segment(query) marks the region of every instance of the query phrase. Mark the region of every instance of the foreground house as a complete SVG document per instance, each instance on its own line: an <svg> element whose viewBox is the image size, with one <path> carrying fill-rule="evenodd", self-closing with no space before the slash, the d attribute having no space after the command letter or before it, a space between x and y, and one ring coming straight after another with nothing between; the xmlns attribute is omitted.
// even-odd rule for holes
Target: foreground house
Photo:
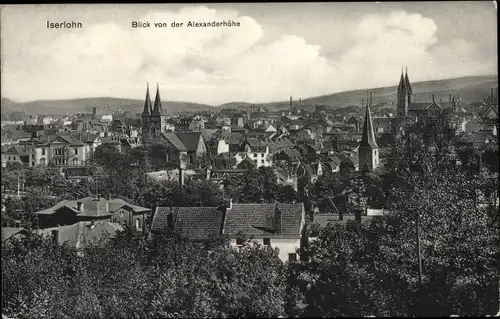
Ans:
<svg viewBox="0 0 500 319"><path fill-rule="evenodd" d="M50 237L53 241L59 245L67 244L70 248L75 249L81 257L82 253L81 250L92 245L96 245L107 242L106 241L115 237L119 231L124 231L123 226L117 223L112 223L108 221L100 220L102 221L84 221L69 225L55 227L36 230L36 233L44 237Z"/></svg>
<svg viewBox="0 0 500 319"><path fill-rule="evenodd" d="M279 257L282 261L293 260L297 260L297 252L302 246L303 235L305 222L305 210L302 203L294 204L277 203L273 204L250 204L230 203L226 215L224 226L224 234L230 238L232 246L242 245L245 238L250 238L262 245L266 245L279 249Z"/></svg>
<svg viewBox="0 0 500 319"><path fill-rule="evenodd" d="M138 206L129 203L121 199L106 199L99 196L97 197L87 197L76 200L63 200L51 208L36 212L39 219L39 224L40 228L53 227L68 225L72 225L81 221L93 221L98 220L111 222L129 226L136 230L145 231L144 223L145 223L147 214L151 213L151 209Z"/></svg>
<svg viewBox="0 0 500 319"><path fill-rule="evenodd" d="M157 233L169 229L183 237L195 241L205 241L224 234L229 237L231 245L236 247L242 245L247 238L262 245L266 245L279 249L279 258L284 261L297 259L297 251L302 247L304 239L305 211L302 203L295 204L273 203L269 204L265 203L243 204L230 202L229 207L158 207L155 212L152 223L152 232Z"/></svg>

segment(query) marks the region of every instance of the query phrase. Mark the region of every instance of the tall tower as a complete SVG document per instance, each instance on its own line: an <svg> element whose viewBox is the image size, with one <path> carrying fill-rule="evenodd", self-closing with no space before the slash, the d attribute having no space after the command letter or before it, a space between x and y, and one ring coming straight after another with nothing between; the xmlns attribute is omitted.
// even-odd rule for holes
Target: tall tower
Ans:
<svg viewBox="0 0 500 319"><path fill-rule="evenodd" d="M150 96L149 91L149 84L147 84L147 88L146 95L143 112L142 111L141 118L141 130L143 143L145 144L149 142L151 137L150 138L150 133L151 113L152 109Z"/></svg>
<svg viewBox="0 0 500 319"><path fill-rule="evenodd" d="M166 118L164 110L163 111L159 90L159 86L157 83L157 89L154 103L154 107L151 113L150 118L150 134L153 139L159 138L160 134L165 132L166 122Z"/></svg>
<svg viewBox="0 0 500 319"><path fill-rule="evenodd" d="M361 142L359 148L359 165L360 169L365 169L372 170L378 168L379 164L379 153L378 146L376 142L371 115L370 108L370 103L367 103L363 130Z"/></svg>
<svg viewBox="0 0 500 319"><path fill-rule="evenodd" d="M411 84L408 75L408 69L406 66L405 73L405 82L407 89L407 94L408 104L411 104L413 101L413 94Z"/></svg>
<svg viewBox="0 0 500 319"><path fill-rule="evenodd" d="M408 116L408 108L409 104L408 97L408 92L409 90L407 86L407 76L405 77L403 73L403 68L402 70L400 80L397 93L397 116L400 117L404 117ZM409 84L409 79L408 82Z"/></svg>

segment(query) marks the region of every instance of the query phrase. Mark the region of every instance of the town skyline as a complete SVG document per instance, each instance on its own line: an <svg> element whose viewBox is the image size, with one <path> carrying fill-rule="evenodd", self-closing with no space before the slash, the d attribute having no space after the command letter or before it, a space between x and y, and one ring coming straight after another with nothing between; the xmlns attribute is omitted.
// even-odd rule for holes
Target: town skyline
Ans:
<svg viewBox="0 0 500 319"><path fill-rule="evenodd" d="M491 3L451 2L445 4L429 3L403 4L329 4L323 3L278 5L274 4L213 4L184 6L176 5L79 6L78 14L71 5L29 6L3 6L2 14L2 96L19 102L56 99L72 99L90 97L142 98L147 81L155 86L158 81L165 100L182 101L215 105L239 101L258 103L286 100L290 95L305 98L354 90L394 86L402 67L408 67L410 77L416 82L480 75L495 75L497 70L496 32L484 32L485 25L496 23L496 12ZM239 21L241 26L228 28L134 29L129 25L133 21ZM79 29L47 29L45 24L49 21L80 21L84 26ZM12 32L15 21L31 21L24 26L16 24L16 32Z"/></svg>

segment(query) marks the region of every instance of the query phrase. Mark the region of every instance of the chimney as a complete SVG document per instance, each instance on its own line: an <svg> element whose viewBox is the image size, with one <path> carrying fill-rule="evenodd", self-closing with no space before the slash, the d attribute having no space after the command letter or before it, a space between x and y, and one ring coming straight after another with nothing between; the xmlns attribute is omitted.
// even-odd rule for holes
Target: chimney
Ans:
<svg viewBox="0 0 500 319"><path fill-rule="evenodd" d="M364 106L364 98L362 98L361 105L363 108Z"/></svg>
<svg viewBox="0 0 500 319"><path fill-rule="evenodd" d="M490 98L492 105L494 102L494 90L492 87L490 90Z"/></svg>
<svg viewBox="0 0 500 319"><path fill-rule="evenodd" d="M355 221L360 222L361 222L361 217L363 209L360 207L356 207L355 210Z"/></svg>
<svg viewBox="0 0 500 319"><path fill-rule="evenodd" d="M59 242L59 230L52 230L51 232L52 240L54 244L58 244Z"/></svg>
<svg viewBox="0 0 500 319"><path fill-rule="evenodd" d="M372 96L373 98L373 94L374 93L370 92L370 103L369 103L371 107L373 105L373 101Z"/></svg>
<svg viewBox="0 0 500 319"><path fill-rule="evenodd" d="M282 234L282 214L279 208L277 202L275 206L274 219L274 226L275 234Z"/></svg>
<svg viewBox="0 0 500 319"><path fill-rule="evenodd" d="M83 202L78 201L77 204L77 209L79 212L83 212L84 208L83 206Z"/></svg>
<svg viewBox="0 0 500 319"><path fill-rule="evenodd" d="M449 103L452 103L452 94L449 94Z"/></svg>
<svg viewBox="0 0 500 319"><path fill-rule="evenodd" d="M343 221L343 211L342 210L338 210L339 214L339 221Z"/></svg>
<svg viewBox="0 0 500 319"><path fill-rule="evenodd" d="M229 206L228 204L227 210L231 210L233 205L232 198L229 200Z"/></svg>
<svg viewBox="0 0 500 319"><path fill-rule="evenodd" d="M435 96L433 93L432 98L432 102L435 102Z"/></svg>

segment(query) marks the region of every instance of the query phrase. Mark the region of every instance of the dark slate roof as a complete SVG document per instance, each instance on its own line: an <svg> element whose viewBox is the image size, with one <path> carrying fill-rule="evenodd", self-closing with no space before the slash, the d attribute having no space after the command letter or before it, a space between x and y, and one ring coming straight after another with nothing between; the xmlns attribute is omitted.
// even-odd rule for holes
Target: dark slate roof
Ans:
<svg viewBox="0 0 500 319"><path fill-rule="evenodd" d="M297 149L285 149L281 151L291 159L300 159L302 155Z"/></svg>
<svg viewBox="0 0 500 319"><path fill-rule="evenodd" d="M41 211L36 212L36 214L43 215L50 215L62 208L65 207L73 211L79 216L96 217L107 216L111 213L123 207L129 208L131 210L135 213L146 212L152 211L150 209L134 205L120 199L114 199L108 200L102 197L98 200L94 197L86 197L78 200L63 200L52 207ZM77 202L83 202L83 212L79 212L77 209L78 205Z"/></svg>
<svg viewBox="0 0 500 319"><path fill-rule="evenodd" d="M61 245L65 243L69 244L70 247L75 248L81 248L84 246L92 244L98 244L100 239L108 239L114 237L118 231L124 231L123 227L119 224L106 221L96 221L91 228L91 221L82 221L71 225L61 226L36 230L37 233L45 237L52 236L52 231L57 230L58 232L58 243Z"/></svg>
<svg viewBox="0 0 500 319"><path fill-rule="evenodd" d="M162 230L168 226L168 216L172 214L172 220L175 224L175 220L177 216L177 210L172 207L157 207L154 215L152 221L151 229L154 231Z"/></svg>
<svg viewBox="0 0 500 319"><path fill-rule="evenodd" d="M26 149L25 148L25 147L19 145L15 145L10 147L4 152L2 153L5 155L15 155L24 156L28 154Z"/></svg>
<svg viewBox="0 0 500 319"><path fill-rule="evenodd" d="M84 143L93 143L99 135L100 134L95 133L95 134L90 133L76 132L72 134L72 137Z"/></svg>
<svg viewBox="0 0 500 319"><path fill-rule="evenodd" d="M162 136L167 140L179 151L187 151L187 149L182 142L175 133L163 133Z"/></svg>
<svg viewBox="0 0 500 319"><path fill-rule="evenodd" d="M177 132L173 133L175 134L185 147L188 151L196 151L200 137L203 134L200 132Z"/></svg>
<svg viewBox="0 0 500 319"><path fill-rule="evenodd" d="M236 236L241 233L244 236L264 236L268 237L277 236L274 232L267 229L267 216L274 216L276 204L247 204L233 203L232 208L227 210L224 229L224 233L230 236ZM293 236L300 237L303 223L305 218L304 207L302 203L295 204L277 203L278 207L281 213L282 236Z"/></svg>
<svg viewBox="0 0 500 319"><path fill-rule="evenodd" d="M177 217L174 224L174 230L182 237L188 238L192 240L206 240L214 236L220 235L221 233L224 220L224 210L216 207L174 207L171 209L176 211Z"/></svg>

